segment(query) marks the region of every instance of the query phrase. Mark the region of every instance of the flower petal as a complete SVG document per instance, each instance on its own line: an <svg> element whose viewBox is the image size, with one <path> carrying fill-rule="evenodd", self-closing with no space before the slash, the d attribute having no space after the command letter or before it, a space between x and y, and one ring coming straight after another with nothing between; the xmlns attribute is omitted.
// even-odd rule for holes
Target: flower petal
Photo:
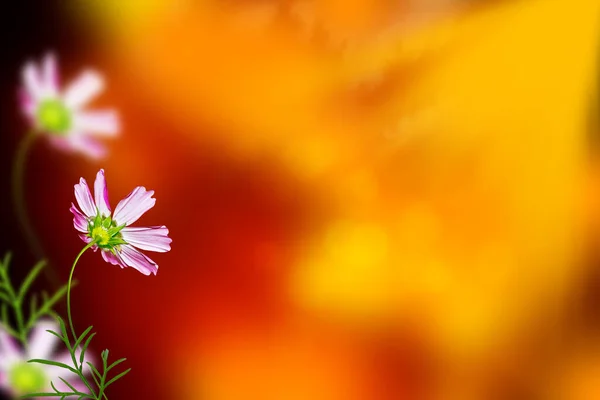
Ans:
<svg viewBox="0 0 600 400"><path fill-rule="evenodd" d="M69 139L73 150L79 152L83 154L89 158L94 160L98 160L105 157L107 153L106 148L102 144L95 140L89 137L84 136L80 134L74 134L72 138Z"/></svg>
<svg viewBox="0 0 600 400"><path fill-rule="evenodd" d="M26 64L22 70L22 76L24 88L27 92L35 101L39 100L42 96L44 90L40 75L38 70L35 64L31 61Z"/></svg>
<svg viewBox="0 0 600 400"><path fill-rule="evenodd" d="M94 196L95 198L95 203L100 213L105 217L110 216L111 212L109 203L108 192L103 168L102 170L101 168L97 174L94 186L95 192Z"/></svg>
<svg viewBox="0 0 600 400"><path fill-rule="evenodd" d="M9 374L5 372L2 372L2 368L0 365L0 389L2 389L8 392L10 391L10 383ZM12 392L11 395L15 395Z"/></svg>
<svg viewBox="0 0 600 400"><path fill-rule="evenodd" d="M37 103L29 93L26 89L21 88L18 92L18 98L21 110L24 115L33 120L30 122L34 123L33 119L35 116L37 105Z"/></svg>
<svg viewBox="0 0 600 400"><path fill-rule="evenodd" d="M58 94L59 87L59 83L57 67L56 56L52 53L48 53L45 57L42 66L41 78L42 78L41 82L44 96L53 97Z"/></svg>
<svg viewBox="0 0 600 400"><path fill-rule="evenodd" d="M85 71L69 85L65 91L64 98L65 105L70 108L78 109L85 105L94 97L101 92L104 87L104 81L100 74L92 70Z"/></svg>
<svg viewBox="0 0 600 400"><path fill-rule="evenodd" d="M55 347L58 342L58 338L54 335L46 331L48 330L59 331L59 327L53 320L40 320L32 330L29 342L28 354L30 358L45 359L51 359L50 357Z"/></svg>
<svg viewBox="0 0 600 400"><path fill-rule="evenodd" d="M75 207L76 206L72 203L70 210L74 217L73 222L75 229L79 231L79 232L86 233L88 230L88 221L85 215Z"/></svg>
<svg viewBox="0 0 600 400"><path fill-rule="evenodd" d="M159 227L127 227L122 229L121 231L123 239L130 244L140 249L149 251L160 252L166 252L171 250L171 245L172 239L168 237L169 230L164 225Z"/></svg>
<svg viewBox="0 0 600 400"><path fill-rule="evenodd" d="M91 237L85 234L79 234L80 239L85 243L88 244L93 240ZM95 251L98 249L97 245L93 244L91 248L94 252Z"/></svg>
<svg viewBox="0 0 600 400"><path fill-rule="evenodd" d="M64 137L54 136L45 135L47 139L53 147L57 148L59 150L67 152L70 151L74 151L73 147L70 140Z"/></svg>
<svg viewBox="0 0 600 400"><path fill-rule="evenodd" d="M95 204L86 181L84 178L80 178L80 183L75 185L74 184L75 192L75 196L77 201L80 208L86 216L92 218L96 216L97 212Z"/></svg>
<svg viewBox="0 0 600 400"><path fill-rule="evenodd" d="M20 350L15 339L14 339L4 330L0 326L0 371L4 371L13 363L21 360L25 357Z"/></svg>
<svg viewBox="0 0 600 400"><path fill-rule="evenodd" d="M102 250L101 253L104 260L109 263L113 265L118 265L122 268L126 267L126 266L121 260L121 259L109 251L105 250Z"/></svg>
<svg viewBox="0 0 600 400"><path fill-rule="evenodd" d="M118 116L116 112L111 110L100 110L96 111L88 111L75 113L73 125L76 130L100 136L113 137L119 133L120 127Z"/></svg>
<svg viewBox="0 0 600 400"><path fill-rule="evenodd" d="M152 274L156 275L158 269L158 265L153 261L130 245L122 245L119 252L119 255L124 263L128 266L134 268L143 274L148 275Z"/></svg>
<svg viewBox="0 0 600 400"><path fill-rule="evenodd" d="M124 224L129 225L138 220L143 214L154 206L157 200L151 197L155 192L152 190L148 191L143 187L136 187L127 197L119 202L115 209L113 219L120 225Z"/></svg>
<svg viewBox="0 0 600 400"><path fill-rule="evenodd" d="M106 148L102 144L90 137L84 135L80 132L70 132L69 136L61 137L45 135L52 146L62 151L74 153L80 153L91 159L96 160L102 159L106 156L107 152Z"/></svg>

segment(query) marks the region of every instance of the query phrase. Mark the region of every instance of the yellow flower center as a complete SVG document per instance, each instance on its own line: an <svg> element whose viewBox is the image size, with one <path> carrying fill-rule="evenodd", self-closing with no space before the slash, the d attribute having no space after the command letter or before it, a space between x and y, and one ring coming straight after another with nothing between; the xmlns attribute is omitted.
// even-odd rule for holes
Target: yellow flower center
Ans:
<svg viewBox="0 0 600 400"><path fill-rule="evenodd" d="M41 127L47 132L59 135L64 135L69 129L71 127L72 117L70 110L60 100L50 99L42 102L39 106L37 112L37 120Z"/></svg>
<svg viewBox="0 0 600 400"><path fill-rule="evenodd" d="M100 246L104 246L108 245L110 240L111 236L108 231L104 226L97 226L92 229L91 235L92 239L96 241L96 243Z"/></svg>
<svg viewBox="0 0 600 400"><path fill-rule="evenodd" d="M43 369L39 366L24 362L21 362L12 367L8 375L11 387L19 394L23 394L39 392L46 388L49 383L48 378Z"/></svg>
<svg viewBox="0 0 600 400"><path fill-rule="evenodd" d="M88 237L92 239L98 247L112 251L118 246L126 243L123 239L120 232L126 225L117 226L115 221L114 221L109 217L103 217L99 212L94 219L88 221Z"/></svg>

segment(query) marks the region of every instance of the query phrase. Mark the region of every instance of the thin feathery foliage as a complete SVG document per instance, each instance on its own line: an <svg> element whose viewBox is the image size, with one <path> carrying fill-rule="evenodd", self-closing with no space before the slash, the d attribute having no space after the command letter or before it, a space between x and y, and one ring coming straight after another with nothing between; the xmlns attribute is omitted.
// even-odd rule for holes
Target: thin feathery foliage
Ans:
<svg viewBox="0 0 600 400"><path fill-rule="evenodd" d="M85 399L94 399L96 400L107 399L106 390L109 386L130 372L131 368L125 370L113 377L109 379L109 373L112 369L126 360L126 358L121 358L108 365L109 350L105 349L101 354L102 368L102 372L90 362L85 360L85 354L96 332L90 333L94 326L90 326L78 337L73 338L73 344L71 341L64 320L58 316L56 316L61 328L61 333L50 330L46 331L60 339L65 345L71 356L72 361L71 365L49 360L37 359L28 360L31 363L36 363L58 367L70 372L76 374L89 391L89 393L85 393L78 390L64 379L59 378L70 390L69 392L58 390L52 381L51 386L54 392L31 393L20 397L22 399L34 397L58 397L62 400L70 396L78 396L78 400ZM91 372L92 382L86 377L86 372L84 369L87 364Z"/></svg>
<svg viewBox="0 0 600 400"><path fill-rule="evenodd" d="M65 295L69 287L67 283L50 296L45 291L39 296L35 293L28 296L31 287L46 265L45 261L38 262L17 288L11 281L9 271L12 255L8 253L0 262L0 316L2 324L2 329L20 342L24 348L28 348L28 336L31 330L42 317L48 316L58 320L60 327L60 332L46 330L51 334L57 337L66 347L71 357L72 365L51 360L33 359L27 362L41 364L61 368L76 375L89 391L85 393L75 387L64 378L59 377L60 381L68 387L69 391L61 390L56 387L55 382L50 383L53 392L32 393L20 396L20 398L45 397L57 397L61 399L72 398L76 395L78 399L107 399L106 391L109 386L130 372L131 368L121 372L110 379L109 374L113 368L126 361L125 357L108 364L109 349L104 350L101 354L102 365L100 369L86 359L86 353L92 340L96 334L91 325L80 335L70 337L64 320L54 312L53 308ZM11 313L15 323L11 324ZM24 310L28 303L28 313ZM72 281L71 287L77 283ZM92 379L87 377L88 372Z"/></svg>
<svg viewBox="0 0 600 400"><path fill-rule="evenodd" d="M53 316L53 308L65 295L67 291L67 285L61 286L54 294L50 295L43 290L39 296L35 293L29 296L29 305L27 315L25 311L27 300L29 290L42 271L46 266L46 260L39 261L27 275L19 287L17 288L11 281L9 273L9 267L11 260L11 254L7 253L2 261L0 259L0 318L4 330L19 341L25 347L27 347L27 338L29 333L39 319L45 316ZM15 323L11 324L10 312L12 313Z"/></svg>

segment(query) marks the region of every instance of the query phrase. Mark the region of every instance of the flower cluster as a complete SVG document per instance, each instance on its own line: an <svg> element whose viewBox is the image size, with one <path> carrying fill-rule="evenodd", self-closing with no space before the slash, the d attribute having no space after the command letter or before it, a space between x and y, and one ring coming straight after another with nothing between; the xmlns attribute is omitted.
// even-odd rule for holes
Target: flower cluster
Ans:
<svg viewBox="0 0 600 400"><path fill-rule="evenodd" d="M73 273L80 258L88 249L99 251L106 262L123 268L131 267L145 275L157 274L158 265L141 251L168 252L172 241L166 226L132 226L138 219L155 205L154 191L139 186L117 204L113 211L110 205L104 169L100 169L96 176L93 195L85 179L81 178L74 188L75 203L70 203L74 226L85 244L72 265L68 283L50 297L42 293L40 305L37 294L31 295L28 313L24 308L30 287L46 264L43 260L32 269L18 288L13 285L8 272L9 256L0 262L0 395L25 398L37 398L48 397L107 400L107 387L130 372L128 368L109 379L109 373L126 359L122 358L108 363L109 350L101 351L101 369L94 365L94 358L86 353L95 334L91 326L77 335L71 316L71 293ZM30 124L31 133L25 137L16 157L13 178L13 192L18 219L31 245L37 252L40 247L29 221L24 204L24 171L27 152L32 141L39 137L45 137L57 148L83 154L98 160L107 152L96 138L116 136L119 132L119 120L114 110L87 110L87 106L104 87L103 78L96 72L87 70L63 89L60 85L56 57L48 53L40 64L28 62L22 70L23 85L20 92L21 107ZM53 306L66 294L68 328L64 320L53 311ZM67 347L62 351L55 351L58 343Z"/></svg>

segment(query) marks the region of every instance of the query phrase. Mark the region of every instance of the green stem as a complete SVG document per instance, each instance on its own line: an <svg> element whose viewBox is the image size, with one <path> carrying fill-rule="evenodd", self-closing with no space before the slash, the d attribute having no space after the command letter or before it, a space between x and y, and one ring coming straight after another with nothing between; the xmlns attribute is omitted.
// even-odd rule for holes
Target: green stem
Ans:
<svg viewBox="0 0 600 400"><path fill-rule="evenodd" d="M79 260L83 253L96 244L96 241L91 241L81 250L75 259L71 269L68 281L67 288L67 310L68 320L73 339L75 343L78 341L78 338L75 331L73 321L72 323L70 294L73 276L75 268ZM96 395L82 373L79 374L83 382L94 396L96 399ZM104 392L103 394L103 388L101 387L99 388L100 392L98 398L104 397L105 400L109 400ZM73 359L75 366L77 366L75 357ZM74 348L73 351L77 351Z"/></svg>
<svg viewBox="0 0 600 400"><path fill-rule="evenodd" d="M96 244L96 241L92 241L85 246L79 253L75 259L71 269L68 281L67 288L67 308L68 320L70 328L73 338L74 342L77 342L78 338L75 331L73 321L72 323L70 294L73 276L75 268L79 260L83 253ZM83 382L88 388L95 398L97 396L81 372L79 375ZM75 366L77 366L75 357L73 359ZM105 394L104 399L108 400ZM74 353L77 349L73 349Z"/></svg>
<svg viewBox="0 0 600 400"><path fill-rule="evenodd" d="M31 129L24 137L17 150L12 171L12 188L13 200L19 224L32 251L37 259L41 259L45 258L43 249L30 221L28 216L25 197L25 168L29 152L38 135L35 129ZM44 274L53 286L58 287L58 280L52 268L49 267L44 269Z"/></svg>
<svg viewBox="0 0 600 400"><path fill-rule="evenodd" d="M38 240L31 226L26 209L24 190L24 179L25 167L29 151L37 136L36 132L32 128L24 137L17 150L14 163L12 181L13 187L14 205L16 209L19 222L26 237L36 256L41 258L42 250Z"/></svg>
<svg viewBox="0 0 600 400"><path fill-rule="evenodd" d="M68 320L71 331L75 342L76 342L78 338L75 332L74 326L72 321L71 310L70 294L73 274L78 261L83 254L83 253L97 243L94 241L89 242L79 253L76 258L72 266L69 277L67 287L67 308Z"/></svg>

